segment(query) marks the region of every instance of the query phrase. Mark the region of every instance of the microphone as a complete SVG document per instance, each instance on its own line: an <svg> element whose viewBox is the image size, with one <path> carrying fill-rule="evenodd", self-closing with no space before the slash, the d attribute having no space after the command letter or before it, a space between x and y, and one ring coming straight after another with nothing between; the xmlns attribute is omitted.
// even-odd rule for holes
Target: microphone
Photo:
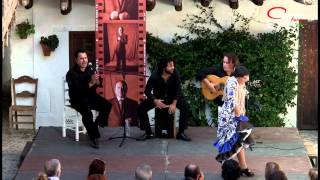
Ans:
<svg viewBox="0 0 320 180"><path fill-rule="evenodd" d="M88 62L89 70L90 75L98 74L97 70L94 68L92 62ZM103 87L102 84L102 78L103 77L99 76L99 80L100 84L99 87Z"/></svg>
<svg viewBox="0 0 320 180"><path fill-rule="evenodd" d="M94 67L93 66L92 62L89 62L88 64L89 68L90 72L89 70L90 74L91 75L92 75L96 73L96 71Z"/></svg>

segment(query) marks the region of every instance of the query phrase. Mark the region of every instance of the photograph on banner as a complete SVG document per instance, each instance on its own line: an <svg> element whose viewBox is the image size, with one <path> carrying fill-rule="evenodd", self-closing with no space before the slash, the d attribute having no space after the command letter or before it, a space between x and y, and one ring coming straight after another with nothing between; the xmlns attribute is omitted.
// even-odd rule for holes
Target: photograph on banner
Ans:
<svg viewBox="0 0 320 180"><path fill-rule="evenodd" d="M108 21L109 20L138 20L138 0L105 0L105 5L104 12L106 13Z"/></svg>
<svg viewBox="0 0 320 180"><path fill-rule="evenodd" d="M138 47L139 43L138 24L132 23L133 24L121 23L104 23L104 55L105 69L108 70L122 72L122 71L127 72L138 72Z"/></svg>
<svg viewBox="0 0 320 180"><path fill-rule="evenodd" d="M108 127L115 127L123 125L125 119L129 120L131 126L137 126L138 123L137 118L138 94L138 76L134 75L125 75L117 73L106 73L104 78L105 82L104 83L105 93L106 99L112 103L112 108L109 116L108 123ZM121 116L123 113L124 117Z"/></svg>

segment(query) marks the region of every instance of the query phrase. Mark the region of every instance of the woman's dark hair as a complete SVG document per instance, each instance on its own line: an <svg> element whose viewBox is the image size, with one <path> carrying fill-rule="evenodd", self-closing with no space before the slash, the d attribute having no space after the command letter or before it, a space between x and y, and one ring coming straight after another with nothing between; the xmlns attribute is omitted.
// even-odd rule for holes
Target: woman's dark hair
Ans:
<svg viewBox="0 0 320 180"><path fill-rule="evenodd" d="M164 58L160 59L157 65L157 73L161 75L163 71L167 66L169 62L173 62L175 65L175 60L170 58Z"/></svg>
<svg viewBox="0 0 320 180"><path fill-rule="evenodd" d="M248 69L244 66L240 65L239 67L238 65L235 69L235 70L232 74L232 76L239 77L243 77L247 75L249 75L249 73Z"/></svg>
<svg viewBox="0 0 320 180"><path fill-rule="evenodd" d="M228 160L226 160L222 165L222 172L221 177L225 180L236 180L240 178L240 174L241 170L238 162L232 159Z"/></svg>
<svg viewBox="0 0 320 180"><path fill-rule="evenodd" d="M89 167L89 171L88 176L92 175L93 174L101 174L103 175L106 169L106 164L103 160L99 159L98 160L97 158L93 160Z"/></svg>
<svg viewBox="0 0 320 180"><path fill-rule="evenodd" d="M223 57L227 57L229 61L230 62L236 66L238 66L240 63L239 58L234 53L228 52L227 53L223 53ZM223 63L223 60L222 61Z"/></svg>

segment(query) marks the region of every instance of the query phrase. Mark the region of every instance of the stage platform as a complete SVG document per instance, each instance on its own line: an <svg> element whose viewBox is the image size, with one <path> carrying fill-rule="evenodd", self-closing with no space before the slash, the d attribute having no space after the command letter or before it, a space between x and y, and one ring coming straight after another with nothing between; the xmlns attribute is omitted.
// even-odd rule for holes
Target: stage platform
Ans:
<svg viewBox="0 0 320 180"><path fill-rule="evenodd" d="M88 171L88 167L92 160L97 157L104 159L107 163L107 176L109 180L132 180L134 175L134 171L137 166L142 163L146 163L152 165L153 175L153 180L182 180L184 168L188 163L193 163L198 164L205 173L205 179L210 180L221 179L221 166L215 159L217 152L212 144L216 136L216 129L208 127L190 127L184 132L193 139L189 142L173 139L154 139L143 141L138 141L131 139L125 139L123 146L119 147L121 139L117 139L109 140L110 137L121 136L123 132L123 128L106 128L100 129L101 136L100 143L100 149L95 149L89 146L89 140L86 135L81 134L79 142L74 141L74 135L67 131L67 137L63 139L60 127L41 127L38 132L27 155L22 163L17 175L15 179L20 180L31 179L35 178L38 172L43 171L43 166L45 161L52 158L58 158L62 164L62 175L61 179L70 180L86 179ZM255 172L256 176L251 178L242 177L241 179L264 179L264 170L266 162L274 161L280 164L290 180L309 180L307 173L311 167L312 167L301 139L296 128L255 128L253 134L257 142L252 152L248 148L246 154L248 167ZM139 137L144 133L137 128L132 126L131 131L131 137Z"/></svg>

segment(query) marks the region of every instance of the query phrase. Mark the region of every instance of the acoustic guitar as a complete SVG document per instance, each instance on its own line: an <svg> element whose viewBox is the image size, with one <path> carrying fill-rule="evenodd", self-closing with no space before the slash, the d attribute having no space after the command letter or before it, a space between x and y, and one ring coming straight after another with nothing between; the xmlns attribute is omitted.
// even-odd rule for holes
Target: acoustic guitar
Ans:
<svg viewBox="0 0 320 180"><path fill-rule="evenodd" d="M210 83L215 84L214 86L217 91L215 92L211 92L207 86L204 82L201 82L201 87L202 93L205 98L209 100L213 100L217 97L224 94L224 89L227 79L228 81L229 76L219 77L215 75L208 75L206 78L208 79Z"/></svg>
<svg viewBox="0 0 320 180"><path fill-rule="evenodd" d="M210 83L214 84L214 86L217 91L212 93L204 82L201 82L201 87L203 96L207 99L209 100L213 100L217 97L221 95L223 95L225 85L229 77L230 76L219 77L215 75L208 75L206 78L208 79ZM250 87L260 88L262 83L261 80L255 80L253 81L249 82L248 81L247 86Z"/></svg>

